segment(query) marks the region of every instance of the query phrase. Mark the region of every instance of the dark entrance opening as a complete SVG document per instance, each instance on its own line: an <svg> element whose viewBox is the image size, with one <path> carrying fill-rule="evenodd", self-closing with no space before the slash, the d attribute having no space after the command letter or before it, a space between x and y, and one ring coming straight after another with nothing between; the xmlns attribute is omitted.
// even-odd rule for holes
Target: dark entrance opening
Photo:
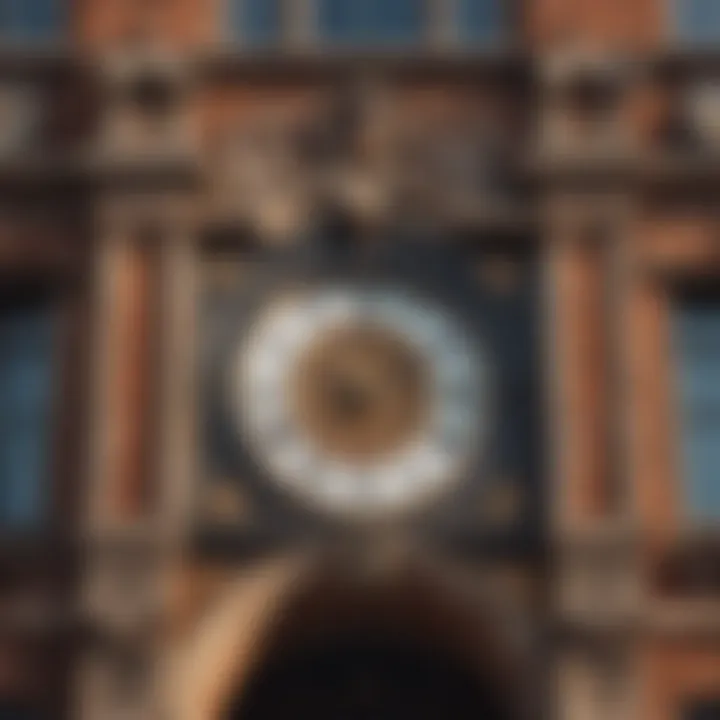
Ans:
<svg viewBox="0 0 720 720"><path fill-rule="evenodd" d="M349 720L439 720L449 718L456 720L507 720L508 714L501 709L497 689L481 681L465 664L442 652L402 640L364 635L330 639L271 657L251 681L229 712L228 720L270 720L290 718Z"/></svg>

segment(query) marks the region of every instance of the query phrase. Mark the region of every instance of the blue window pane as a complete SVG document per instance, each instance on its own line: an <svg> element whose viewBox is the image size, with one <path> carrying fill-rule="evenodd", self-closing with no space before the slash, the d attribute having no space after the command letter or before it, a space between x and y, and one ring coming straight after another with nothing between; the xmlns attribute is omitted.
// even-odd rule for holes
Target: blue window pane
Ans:
<svg viewBox="0 0 720 720"><path fill-rule="evenodd" d="M0 525L13 528L23 528L35 525L44 515L45 485L50 437L50 417L52 397L52 364L53 326L50 312L46 308L13 306L0 310Z"/></svg>
<svg viewBox="0 0 720 720"><path fill-rule="evenodd" d="M349 43L362 45L393 44L411 43L420 40L426 31L425 3L421 0L318 0L318 22L319 34L322 39L335 43Z"/></svg>
<svg viewBox="0 0 720 720"><path fill-rule="evenodd" d="M7 433L3 467L6 477L6 484L4 502L4 526L22 528L34 525L43 515L44 506L41 482L45 475L45 447L47 440L45 428L38 428L35 423L24 422L14 430Z"/></svg>
<svg viewBox="0 0 720 720"><path fill-rule="evenodd" d="M340 42L357 40L362 34L362 5L355 0L320 0L318 10L319 16L318 20L320 36L324 39Z"/></svg>
<svg viewBox="0 0 720 720"><path fill-rule="evenodd" d="M674 339L678 368L677 386L679 401L679 414L682 430L682 454L687 508L695 518L710 520L720 518L720 298L693 298L678 303L674 319Z"/></svg>
<svg viewBox="0 0 720 720"><path fill-rule="evenodd" d="M2 33L11 38L22 39L48 39L59 36L64 27L65 17L64 13L66 0L0 0L1 13L0 18Z"/></svg>
<svg viewBox="0 0 720 720"><path fill-rule="evenodd" d="M381 41L394 42L411 42L421 39L425 31L425 15L423 3L416 0L397 0L391 1L373 0L367 3L369 10L369 24L368 35Z"/></svg>
<svg viewBox="0 0 720 720"><path fill-rule="evenodd" d="M674 4L677 33L682 41L691 44L711 45L716 46L720 45L720 3L715 0L673 0Z"/></svg>
<svg viewBox="0 0 720 720"><path fill-rule="evenodd" d="M282 0L230 0L230 18L233 36L250 45L269 45L278 42L281 36L283 23L282 14Z"/></svg>
<svg viewBox="0 0 720 720"><path fill-rule="evenodd" d="M505 38L507 29L507 4L505 0L456 0L456 20L458 36L462 42L485 44L499 41Z"/></svg>

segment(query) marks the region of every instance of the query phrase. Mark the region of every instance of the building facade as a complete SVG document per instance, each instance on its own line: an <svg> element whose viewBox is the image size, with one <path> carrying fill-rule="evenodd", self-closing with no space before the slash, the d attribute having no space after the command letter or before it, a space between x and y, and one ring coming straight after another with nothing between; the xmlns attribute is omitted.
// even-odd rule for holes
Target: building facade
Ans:
<svg viewBox="0 0 720 720"><path fill-rule="evenodd" d="M720 2L701 0L0 0L0 716L11 718L208 720L285 717L454 717L692 720L720 719L720 216Z"/></svg>

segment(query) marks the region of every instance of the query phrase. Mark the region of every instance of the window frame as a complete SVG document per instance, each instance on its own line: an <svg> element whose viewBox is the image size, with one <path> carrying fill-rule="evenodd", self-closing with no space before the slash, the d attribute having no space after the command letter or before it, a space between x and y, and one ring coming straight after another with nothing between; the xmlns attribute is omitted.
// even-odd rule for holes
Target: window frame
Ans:
<svg viewBox="0 0 720 720"><path fill-rule="evenodd" d="M0 541L10 540L21 541L41 537L54 526L57 504L57 490L56 477L61 449L58 442L58 437L61 425L64 365L66 309L57 289L52 286L37 282L34 278L18 282L5 281L0 276L0 302L6 301L10 304L27 299L32 302L39 301L49 314L52 327L50 370L51 394L47 401L46 422L46 454L42 476L39 480L40 489L44 496L44 502L33 522L9 526L0 515Z"/></svg>
<svg viewBox="0 0 720 720"><path fill-rule="evenodd" d="M638 220L638 233L647 241L632 264L632 294L628 299L628 360L630 370L641 379L629 385L628 411L631 431L635 438L629 448L632 466L633 503L652 535L670 539L684 548L704 541L715 542L718 536L716 523L695 522L686 510L679 399L676 389L676 357L671 338L673 305L678 295L695 286L720 286L720 266L713 252L714 245L706 241L716 230L713 218L702 214L707 194L702 193L693 197L693 203L671 208L653 208L652 214ZM668 252L671 243L683 250L678 254Z"/></svg>
<svg viewBox="0 0 720 720"><path fill-rule="evenodd" d="M430 0L416 0L420 21L418 27L407 33L413 37L398 38L360 37L365 31L356 27L353 32L359 32L358 37L346 38L332 37L322 31L321 14L323 10L323 0L310 0L312 7L314 35L318 46L325 50L366 50L374 52L392 50L416 51L427 46L428 39L431 35L432 23L432 7L435 3ZM367 0L357 0L361 6L367 7Z"/></svg>
<svg viewBox="0 0 720 720"><path fill-rule="evenodd" d="M10 298L16 292L36 293L48 302L55 326L53 331L52 390L48 412L48 444L44 490L46 494L42 517L38 522L26 527L7 527L0 523L0 561L22 562L27 556L48 551L56 557L60 556L77 524L78 500L83 478L79 477L82 464L82 441L87 393L89 295L83 261L78 257L78 266L71 270L62 262L54 266L15 267L11 253L7 262L0 264L0 285ZM17 247L18 254L22 254L22 248Z"/></svg>
<svg viewBox="0 0 720 720"><path fill-rule="evenodd" d="M39 0L43 2L50 2L54 4L54 13L57 19L52 25L43 32L28 32L29 25L25 23L11 23L3 18L13 15L13 11L6 13L6 7L9 2L15 7L19 5L28 13L32 11L28 4L34 0L0 0L0 40L3 44L10 43L20 45L51 45L59 43L66 39L69 33L72 7L72 0Z"/></svg>
<svg viewBox="0 0 720 720"><path fill-rule="evenodd" d="M282 50L286 44L288 35L287 18L287 0L272 0L278 4L280 19L277 38L268 41L254 42L249 39L243 27L243 23L238 21L238 16L241 20L245 11L243 6L247 0L223 0L218 5L220 9L218 24L222 34L222 40L225 44L250 52L262 52ZM304 3L309 0L299 0ZM264 0L269 3L271 0Z"/></svg>
<svg viewBox="0 0 720 720"><path fill-rule="evenodd" d="M465 0L448 0L452 10L451 24L454 31L453 45L466 49L495 49L509 46L518 34L519 24L517 14L517 3L512 0L497 0L497 5L501 12L502 16L500 32L491 38L480 39L471 37L464 38L460 32L461 22L460 14L461 10L461 3Z"/></svg>
<svg viewBox="0 0 720 720"><path fill-rule="evenodd" d="M668 293L668 327L670 346L671 384L670 393L672 399L676 446L675 457L675 472L679 503L680 525L688 525L693 528L712 528L720 517L720 505L717 509L716 518L711 513L699 514L689 494L689 487L694 481L690 476L690 472L687 443L689 430L684 426L683 407L687 400L682 396L681 377L683 370L681 366L685 358L678 344L677 336L679 317L683 304L697 295L709 295L717 304L720 319L720 278L710 277L706 278L688 277L678 279Z"/></svg>
<svg viewBox="0 0 720 720"><path fill-rule="evenodd" d="M701 40L692 37L685 31L686 27L681 20L681 7L683 2L688 2L688 0L665 0L665 11L666 27L668 28L667 35L672 44L682 50L694 51L713 50L720 46L720 24L718 26L716 39L705 39ZM720 23L720 11L717 18Z"/></svg>
<svg viewBox="0 0 720 720"><path fill-rule="evenodd" d="M221 0L218 24L222 40L225 44L246 52L283 52L298 46L311 50L338 54L351 52L370 53L397 52L412 54L440 48L456 54L474 54L511 47L519 33L518 0L495 0L504 10L505 21L501 33L491 39L475 40L463 37L459 21L462 0L418 0L428 18L416 39L395 41L391 40L374 43L360 40L354 41L335 40L323 37L320 31L319 13L321 0L276 0L280 5L281 21L277 38L269 41L256 43L248 40L242 30L229 20L234 14L242 11L238 6L246 0Z"/></svg>
<svg viewBox="0 0 720 720"><path fill-rule="evenodd" d="M38 497L30 501L32 508L24 508L32 516L16 519L12 510L8 511L4 506L8 494L13 492L15 484L0 477L0 530L10 534L31 534L46 521L47 513L47 482L53 460L53 430L58 380L56 376L59 326L57 308L52 297L45 289L32 286L13 286L9 283L0 289L0 322L17 320L22 324L37 321L42 324L43 336L47 331L48 337L44 339L42 351L49 354L41 358L48 395L42 399L43 407L39 412L43 417L34 418L32 430L41 433L41 437L33 437L33 441L39 443L33 450L41 450L41 465L35 469L37 476L32 478ZM2 355L4 351L0 347L0 375L5 369ZM11 359L8 369L17 371L17 367ZM34 427L36 419L42 426ZM4 428L0 427L0 433L4 433Z"/></svg>

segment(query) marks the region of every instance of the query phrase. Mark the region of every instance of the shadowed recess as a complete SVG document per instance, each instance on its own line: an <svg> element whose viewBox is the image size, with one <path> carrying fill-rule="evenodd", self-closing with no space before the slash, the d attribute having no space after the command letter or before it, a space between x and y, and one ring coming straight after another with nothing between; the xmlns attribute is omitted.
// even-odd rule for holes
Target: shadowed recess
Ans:
<svg viewBox="0 0 720 720"><path fill-rule="evenodd" d="M289 717L354 720L394 720L411 717L417 720L428 720L438 718L500 720L507 718L489 684L482 683L471 670L452 656L415 643L380 635L359 634L330 639L270 658L251 681L242 698L235 701L227 720L271 720Z"/></svg>

